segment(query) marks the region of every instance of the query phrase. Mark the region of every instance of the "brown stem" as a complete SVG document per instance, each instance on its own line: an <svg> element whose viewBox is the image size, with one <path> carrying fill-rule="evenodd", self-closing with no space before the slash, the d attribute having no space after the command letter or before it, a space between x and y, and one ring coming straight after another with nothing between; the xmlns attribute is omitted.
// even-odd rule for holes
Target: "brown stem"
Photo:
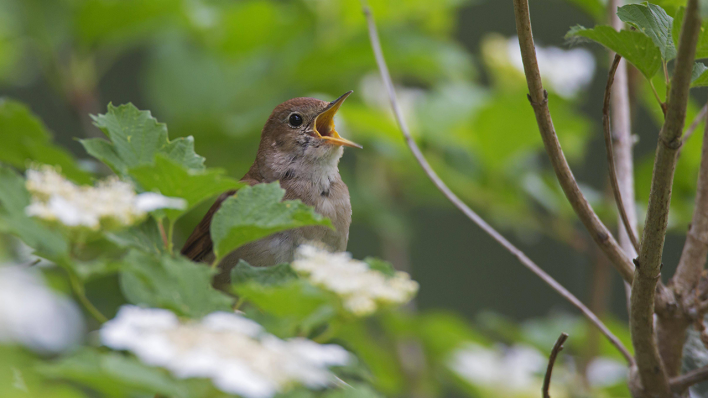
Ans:
<svg viewBox="0 0 708 398"><path fill-rule="evenodd" d="M681 394L686 391L690 387L698 383L703 382L708 380L708 365L691 371L685 374L672 378L670 382L671 388L674 393Z"/></svg>
<svg viewBox="0 0 708 398"><path fill-rule="evenodd" d="M620 247L610 232L595 213L580 189L567 163L556 134L548 107L548 94L543 88L535 51L528 5L528 0L514 0L514 7L517 31L529 92L529 97L535 113L539 129L546 149L558 180L575 212L583 223L593 239L608 257L625 281L631 282L633 278L634 266L630 258Z"/></svg>
<svg viewBox="0 0 708 398"><path fill-rule="evenodd" d="M670 392L668 376L657 345L657 337L654 331L654 302L657 283L660 279L661 261L667 225L672 186L678 151L681 144L681 136L684 125L693 65L700 24L698 0L689 0L686 11L679 43L673 78L669 95L666 119L659 135L650 195L639 260L632 286L630 328L637 359L638 372L644 392L648 396L669 396Z"/></svg>
<svg viewBox="0 0 708 398"><path fill-rule="evenodd" d="M682 146L679 150L679 155L683 146L694 133L700 123L705 120L708 113L708 104L706 104L695 117L691 124L686 130L683 136L682 141Z"/></svg>
<svg viewBox="0 0 708 398"><path fill-rule="evenodd" d="M565 333L561 333L554 346L549 357L547 368L544 379L543 386L542 390L543 398L550 398L549 390L553 368L557 357L560 352L564 348L563 346L569 335Z"/></svg>
<svg viewBox="0 0 708 398"><path fill-rule="evenodd" d="M618 211L624 227L624 231L628 236L636 252L639 252L639 243L635 235L633 224L630 220L623 201L621 189L617 178L613 146L613 138L611 133L610 120L610 101L615 74L622 58L619 54L616 54L610 70L604 96L603 109L603 126L607 155L609 175L613 193Z"/></svg>
<svg viewBox="0 0 708 398"><path fill-rule="evenodd" d="M397 100L395 90L382 52L377 30L370 10L366 3L362 0L363 11L366 16L371 44L379 70L395 116L406 143L417 161L429 178L451 203L514 256L528 269L540 278L553 289L582 312L608 339L622 354L630 365L635 361L627 349L607 327L578 299L537 265L520 250L505 238L458 198L446 185L432 168L411 136Z"/></svg>

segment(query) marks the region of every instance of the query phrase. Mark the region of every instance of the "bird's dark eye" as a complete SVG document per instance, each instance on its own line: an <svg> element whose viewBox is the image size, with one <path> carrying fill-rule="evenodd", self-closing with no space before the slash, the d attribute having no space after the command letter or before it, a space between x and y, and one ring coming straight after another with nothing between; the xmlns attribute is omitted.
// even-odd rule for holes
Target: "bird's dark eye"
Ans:
<svg viewBox="0 0 708 398"><path fill-rule="evenodd" d="M303 119L301 115L296 113L294 113L289 116L289 124L294 127L297 127L303 124Z"/></svg>

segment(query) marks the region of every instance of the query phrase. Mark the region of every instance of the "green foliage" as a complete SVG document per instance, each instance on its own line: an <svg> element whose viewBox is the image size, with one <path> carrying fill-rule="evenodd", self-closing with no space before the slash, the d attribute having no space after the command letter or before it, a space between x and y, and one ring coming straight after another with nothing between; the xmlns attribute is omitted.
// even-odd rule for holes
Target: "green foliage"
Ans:
<svg viewBox="0 0 708 398"><path fill-rule="evenodd" d="M673 18L668 15L661 6L653 4L647 3L645 4L630 4L620 7L617 12L617 16L624 22L633 26L650 38L660 50L663 58L666 62L676 57L676 49L672 35Z"/></svg>
<svg viewBox="0 0 708 398"><path fill-rule="evenodd" d="M8 99L0 98L0 133L2 133L2 145L0 145L0 161L23 170L30 160L36 162L60 167L63 173L72 180L81 183L86 183L90 180L88 174L81 170L68 152L50 142L51 137L45 126L30 111L24 104Z"/></svg>
<svg viewBox="0 0 708 398"><path fill-rule="evenodd" d="M237 285L246 283L251 281L261 285L277 285L285 283L297 278L297 275L287 263L266 267L253 267L241 259L236 266L231 271L231 282Z"/></svg>
<svg viewBox="0 0 708 398"><path fill-rule="evenodd" d="M281 202L286 193L276 182L268 184L259 184L255 186L242 188L233 196L225 200L215 215L211 225L211 236L214 243L214 251L217 258L221 258L232 251L245 244L280 231L311 225L316 225L332 227L331 222L298 200L290 200Z"/></svg>
<svg viewBox="0 0 708 398"><path fill-rule="evenodd" d="M184 258L165 255L158 257L134 250L123 260L124 264L120 275L122 291L129 302L139 305L167 308L179 314L189 317L198 318L215 311L229 311L233 299L211 287L211 279L214 273L210 268L192 262Z"/></svg>
<svg viewBox="0 0 708 398"><path fill-rule="evenodd" d="M646 34L636 31L617 31L609 26L596 26L595 28L589 29L580 26L576 26L569 31L565 38L570 38L583 37L597 42L603 45L609 49L621 55L631 63L648 79L655 75L661 67L661 59L662 55L660 50Z"/></svg>

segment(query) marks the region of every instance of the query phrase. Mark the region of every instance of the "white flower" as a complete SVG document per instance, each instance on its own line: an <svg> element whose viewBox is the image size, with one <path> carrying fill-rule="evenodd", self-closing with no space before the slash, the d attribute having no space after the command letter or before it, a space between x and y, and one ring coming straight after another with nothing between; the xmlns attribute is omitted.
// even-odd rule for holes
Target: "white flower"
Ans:
<svg viewBox="0 0 708 398"><path fill-rule="evenodd" d="M103 224L110 226L126 226L131 225L143 218L147 212L162 208L185 209L186 201L180 198L170 198L151 192L136 194L133 185L113 177L100 182L95 186L78 186L67 180L52 167L44 166L38 169L28 169L26 187L32 195L31 204L24 209L27 215L58 222L70 227L85 227L96 230Z"/></svg>
<svg viewBox="0 0 708 398"><path fill-rule="evenodd" d="M332 253L311 245L302 245L297 249L292 267L296 272L307 277L310 282L315 285L335 293L344 300L344 306L348 311L361 316L374 313L379 305L405 304L415 295L418 289L418 283L413 281L407 273L397 271L394 276L388 277L382 273L371 269L365 262L352 259L348 252Z"/></svg>
<svg viewBox="0 0 708 398"><path fill-rule="evenodd" d="M326 367L348 364L349 354L342 347L334 345L321 345L306 339L283 340L265 332L258 323L233 313L217 312L206 316L199 322L182 322L170 311L159 309L147 309L126 305L121 308L115 318L104 324L100 332L103 344L114 349L131 351L142 361L150 365L164 367L180 378L210 378L216 387L227 393L236 394L249 398L269 398L298 384L313 388L329 385L335 379Z"/></svg>
<svg viewBox="0 0 708 398"><path fill-rule="evenodd" d="M587 380L592 387L602 388L618 384L626 379L627 377L628 370L626 365L610 358L599 357L592 360L588 365L586 371Z"/></svg>
<svg viewBox="0 0 708 398"><path fill-rule="evenodd" d="M540 72L544 81L549 85L552 90L562 97L571 98L590 84L594 75L596 66L595 60L591 52L582 48L577 48L566 50L556 47L546 47L536 46L536 52ZM507 50L510 62L518 69L523 72L523 64L519 45L518 37L513 37L507 40Z"/></svg>
<svg viewBox="0 0 708 398"><path fill-rule="evenodd" d="M534 348L519 345L511 347L506 350L486 348L476 344L469 344L464 347L453 352L448 364L451 369L461 377L472 384L490 388L502 389L512 392L523 392L540 388L540 375L543 371L547 362L546 358Z"/></svg>
<svg viewBox="0 0 708 398"><path fill-rule="evenodd" d="M35 273L17 266L0 266L0 343L18 343L40 353L56 353L61 352L77 344L82 337L84 329L83 319L79 310L72 301L57 294L47 288L39 276Z"/></svg>

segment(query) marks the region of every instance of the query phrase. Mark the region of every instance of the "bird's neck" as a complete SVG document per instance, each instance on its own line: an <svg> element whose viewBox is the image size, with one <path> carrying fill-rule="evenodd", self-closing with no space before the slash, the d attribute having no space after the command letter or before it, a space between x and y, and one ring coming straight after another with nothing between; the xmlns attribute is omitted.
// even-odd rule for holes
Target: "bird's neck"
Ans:
<svg viewBox="0 0 708 398"><path fill-rule="evenodd" d="M248 176L262 182L272 182L277 180L281 181L281 185L295 181L309 185L314 189L321 191L328 191L331 184L339 178L338 164L343 152L342 147L336 147L331 151L320 156L315 157L299 154L271 153L266 156L258 156L250 170Z"/></svg>

